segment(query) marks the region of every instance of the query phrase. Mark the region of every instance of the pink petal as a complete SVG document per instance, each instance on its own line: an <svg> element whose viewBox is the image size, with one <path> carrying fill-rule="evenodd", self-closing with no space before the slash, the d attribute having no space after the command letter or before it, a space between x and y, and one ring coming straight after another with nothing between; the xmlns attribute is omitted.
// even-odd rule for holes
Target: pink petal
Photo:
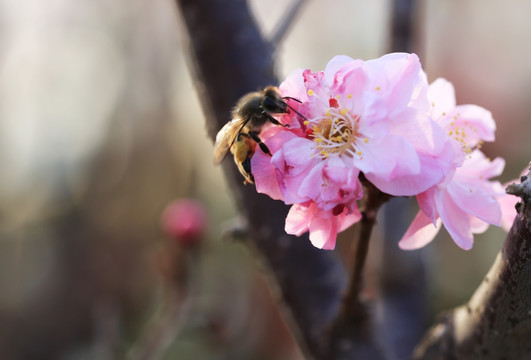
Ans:
<svg viewBox="0 0 531 360"><path fill-rule="evenodd" d="M379 179L375 180L370 176L370 180L381 190L389 194L397 196L413 196L425 191L442 181L449 170L449 165L448 161L443 161L439 158L430 156L423 154L418 154L421 167L419 174L407 175L397 177L390 181L383 181Z"/></svg>
<svg viewBox="0 0 531 360"><path fill-rule="evenodd" d="M260 138L268 147L271 153L275 153L288 141L299 137L298 135L280 126L270 126L260 133Z"/></svg>
<svg viewBox="0 0 531 360"><path fill-rule="evenodd" d="M307 199L317 200L323 186L325 186L324 181L323 173L323 169L325 165L325 162L320 162L311 168L300 185L297 191L298 195L303 198L309 198Z"/></svg>
<svg viewBox="0 0 531 360"><path fill-rule="evenodd" d="M405 186L416 181L422 181L422 179L415 180L407 177L420 174L421 169L421 165L419 157L417 153L411 145L403 138L396 136L388 136L380 142L373 141L359 146L361 153L361 159L355 159L354 163L376 187L385 192L394 195L414 195L427 188L415 190L415 186L401 188L392 182L398 181L402 181L402 185Z"/></svg>
<svg viewBox="0 0 531 360"><path fill-rule="evenodd" d="M360 60L355 60L345 55L338 55L331 59L327 65L324 72L326 83L330 85L334 84L335 79L337 74L341 69L345 68L345 65L349 64L355 61L359 61Z"/></svg>
<svg viewBox="0 0 531 360"><path fill-rule="evenodd" d="M447 135L447 131L440 126L431 118L419 113L410 115L405 112L403 114L410 117L406 118L400 118L393 122L393 126L391 129L391 134L404 137L413 145L418 152L434 155L439 155L443 152L450 151L454 152L450 148L450 142Z"/></svg>
<svg viewBox="0 0 531 360"><path fill-rule="evenodd" d="M308 101L308 96L306 88L304 84L303 69L297 69L290 73L282 83L280 84L279 89L283 96L290 96L295 98L304 103L304 102Z"/></svg>
<svg viewBox="0 0 531 360"><path fill-rule="evenodd" d="M428 92L428 98L431 104L432 108L431 115L436 119L440 118L444 113L448 113L455 108L456 104L455 97L455 91L453 85L447 79L439 78L429 85Z"/></svg>
<svg viewBox="0 0 531 360"><path fill-rule="evenodd" d="M327 179L338 183L343 182L343 183L347 181L348 173L350 169L347 166L344 161L341 157L334 156L329 158L325 161L325 165L323 169L323 172Z"/></svg>
<svg viewBox="0 0 531 360"><path fill-rule="evenodd" d="M348 214L348 212L346 208L344 212L344 213L341 214L336 216L336 217L338 232L341 232L345 230L354 224L360 221L362 217L362 216L357 207L358 206L356 206L351 214Z"/></svg>
<svg viewBox="0 0 531 360"><path fill-rule="evenodd" d="M490 224L474 216L469 216L470 223L470 227L473 234L477 234L485 232L488 228Z"/></svg>
<svg viewBox="0 0 531 360"><path fill-rule="evenodd" d="M471 227L469 217L461 208L454 203L452 197L445 191L436 192L436 198L437 210L446 229L456 244L464 250L470 250L473 245L473 235L471 231Z"/></svg>
<svg viewBox="0 0 531 360"><path fill-rule="evenodd" d="M469 188L453 181L447 186L447 191L451 196L455 204L466 213L473 215L491 224L499 226L501 221L501 212L499 204L494 197L477 188Z"/></svg>
<svg viewBox="0 0 531 360"><path fill-rule="evenodd" d="M383 56L377 59L367 61L365 65L373 86L367 90L377 93L385 99L388 109L392 112L398 109L402 109L406 107L410 101L413 91L424 79L421 73L421 66L418 56L414 54L400 53L391 53Z"/></svg>
<svg viewBox="0 0 531 360"><path fill-rule="evenodd" d="M308 101L312 101L312 99L324 99L328 100L329 96L329 90L330 84L326 80L323 71L313 73L309 70L305 70L303 73L304 83L305 88L309 91L311 90L314 94L308 97Z"/></svg>
<svg viewBox="0 0 531 360"><path fill-rule="evenodd" d="M307 206L296 204L291 207L286 218L285 225L285 229L286 233L294 235L299 236L308 231L309 225L314 215L315 215L316 207L311 208Z"/></svg>
<svg viewBox="0 0 531 360"><path fill-rule="evenodd" d="M491 113L491 112L477 105L460 105L455 108L457 118L455 121L456 126L464 127L467 135L466 137L467 143L471 142L475 143L479 140L490 141L494 141L495 137L494 134L496 129L496 125Z"/></svg>
<svg viewBox="0 0 531 360"><path fill-rule="evenodd" d="M336 75L335 81L331 90L332 94L339 94L342 105L352 110L354 107L355 102L359 102L362 97L365 90L366 90L367 76L363 70L361 61L355 61L348 65L341 73Z"/></svg>
<svg viewBox="0 0 531 360"><path fill-rule="evenodd" d="M260 151L257 151L251 159L251 167L255 182L257 192L265 194L276 200L284 200L284 197L280 189L278 181L276 168L271 163L271 156Z"/></svg>
<svg viewBox="0 0 531 360"><path fill-rule="evenodd" d="M505 165L505 160L499 157L491 161L479 150L474 150L471 154L467 155L466 160L463 164L463 166L457 169L455 177L459 182L472 180L476 183L479 178L486 180L501 175Z"/></svg>
<svg viewBox="0 0 531 360"><path fill-rule="evenodd" d="M435 191L438 191L433 187L417 195L417 201L419 205L420 209L431 221L435 226L438 215L436 210L435 195Z"/></svg>
<svg viewBox="0 0 531 360"><path fill-rule="evenodd" d="M254 175L257 192L266 194L276 200L284 200L277 178L277 171L272 162L272 157L260 151L256 151L251 160L251 166L253 177ZM278 126L272 126L261 133L261 137L272 153L276 153L285 142L297 137L296 135Z"/></svg>
<svg viewBox="0 0 531 360"><path fill-rule="evenodd" d="M398 244L401 249L406 250L413 250L418 249L430 243L441 228L441 220L437 218L436 224L432 223L431 219L426 216L422 211L419 211L407 231Z"/></svg>
<svg viewBox="0 0 531 360"><path fill-rule="evenodd" d="M280 150L274 154L271 160L274 165L284 174L287 176L296 176L301 174L310 170L311 166L317 163L317 159L311 156L314 152L315 143L313 141L303 138L299 138L297 137L285 142Z"/></svg>
<svg viewBox="0 0 531 360"><path fill-rule="evenodd" d="M315 217L312 221L309 228L310 234L309 238L313 245L318 248L326 250L331 250L335 248L335 246L337 235L337 227L332 218L323 218Z"/></svg>

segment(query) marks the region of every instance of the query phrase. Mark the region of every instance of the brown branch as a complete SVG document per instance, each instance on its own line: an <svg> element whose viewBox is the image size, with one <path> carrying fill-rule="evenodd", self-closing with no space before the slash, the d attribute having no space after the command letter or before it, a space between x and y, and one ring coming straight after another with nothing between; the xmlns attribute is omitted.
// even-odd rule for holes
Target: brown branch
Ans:
<svg viewBox="0 0 531 360"><path fill-rule="evenodd" d="M294 335L301 334L302 349L307 347L315 358L322 357L325 329L335 317L340 305L341 295L346 282L345 268L335 253L314 248L305 234L298 238L285 234L284 223L288 210L284 204L257 193L253 186L243 186L241 176L229 158L224 164L224 171L240 212L248 224L251 241L265 259L280 290L280 297L289 309L299 329L294 329ZM243 94L265 86L279 83L273 72L272 46L262 38L244 0L176 0L189 35L190 64L195 71L196 84L206 117L209 136L213 138L222 125L229 120L230 109Z"/></svg>
<svg viewBox="0 0 531 360"><path fill-rule="evenodd" d="M372 230L376 222L376 218L379 208L391 197L380 191L362 176L361 178L364 185L365 195L365 202L362 214L360 231L357 245L354 249L353 254L355 261L349 283L343 298L342 307L331 327L329 338L330 344L329 350L331 359L350 359L354 358L365 359L385 359L385 352L382 345L383 343L375 333L375 329L372 319L371 306L361 299L360 295L363 288L363 271L368 252Z"/></svg>
<svg viewBox="0 0 531 360"><path fill-rule="evenodd" d="M393 6L391 18L391 24L390 49L391 52L396 52L405 51L409 52L413 49L414 31L414 24L413 19L415 14L416 0L393 0Z"/></svg>
<svg viewBox="0 0 531 360"><path fill-rule="evenodd" d="M363 286L363 271L368 252L369 244L373 228L376 222L376 218L379 208L391 197L383 193L367 181L364 181L365 187L365 193L366 199L362 215L360 232L357 245L354 251L355 262L349 284L343 300L342 315L347 317L355 315L360 304L360 300L359 296Z"/></svg>
<svg viewBox="0 0 531 360"><path fill-rule="evenodd" d="M508 190L522 198L519 208L519 212L505 241L504 246L485 278L467 304L457 308L442 316L430 330L415 352L414 358L418 360L445 359L531 359L531 275L531 172L521 184L511 186Z"/></svg>
<svg viewBox="0 0 531 360"><path fill-rule="evenodd" d="M300 13L301 8L307 3L307 0L292 0L292 2L281 20L276 27L271 38L271 42L276 50L289 31L289 30L293 24L296 17L298 13Z"/></svg>

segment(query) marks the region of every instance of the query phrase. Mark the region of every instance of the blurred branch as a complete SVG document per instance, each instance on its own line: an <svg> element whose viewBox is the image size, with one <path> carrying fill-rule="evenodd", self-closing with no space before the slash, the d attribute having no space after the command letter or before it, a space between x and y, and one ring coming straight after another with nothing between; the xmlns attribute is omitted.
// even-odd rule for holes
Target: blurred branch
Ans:
<svg viewBox="0 0 531 360"><path fill-rule="evenodd" d="M414 38L414 18L416 2L415 0L393 0L393 8L391 16L391 35L390 52L401 52L403 51L408 52L412 50Z"/></svg>
<svg viewBox="0 0 531 360"><path fill-rule="evenodd" d="M283 40L293 24L297 15L300 11L303 5L307 4L307 0L292 0L290 6L277 26L274 31L271 41L276 50L279 46L279 45Z"/></svg>
<svg viewBox="0 0 531 360"><path fill-rule="evenodd" d="M195 248L188 248L169 242L156 254L155 260L164 280L164 300L161 308L144 329L136 343L127 356L127 360L152 360L163 359L174 340L182 330L188 318L192 304L192 299L196 295L198 278L195 273L200 254L199 249Z"/></svg>
<svg viewBox="0 0 531 360"><path fill-rule="evenodd" d="M302 334L301 345L306 346L314 357L318 357L323 347L325 328L335 317L340 304L341 294L346 282L345 270L336 253L315 249L309 241L307 235L297 238L287 235L284 230L284 222L288 209L284 204L257 193L253 186L243 186L241 176L232 162L225 161L224 170L240 212L246 218L253 243L266 260L279 287L283 301L290 310L299 329L295 329L294 334ZM190 64L194 71L197 89L205 112L209 135L213 139L218 129L229 120L230 109L243 94L264 86L279 83L273 72L272 46L262 38L244 0L223 1L219 0L176 0L189 35Z"/></svg>
<svg viewBox="0 0 531 360"><path fill-rule="evenodd" d="M506 238L503 248L485 278L468 303L443 315L427 334L415 351L414 358L419 360L444 359L531 359L531 348L529 342L531 335L531 192L531 173L518 185L514 184L509 187L508 191L521 197L518 214Z"/></svg>

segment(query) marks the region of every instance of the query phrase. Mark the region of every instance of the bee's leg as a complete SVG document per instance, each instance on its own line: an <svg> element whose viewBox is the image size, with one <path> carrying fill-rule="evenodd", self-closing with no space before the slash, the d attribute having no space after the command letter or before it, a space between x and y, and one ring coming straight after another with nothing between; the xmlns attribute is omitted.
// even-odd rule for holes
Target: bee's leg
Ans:
<svg viewBox="0 0 531 360"><path fill-rule="evenodd" d="M251 131L249 131L248 134L260 147L261 150L265 153L271 156L273 156L272 155L266 144L262 142L263 141L259 138L258 133Z"/></svg>
<svg viewBox="0 0 531 360"><path fill-rule="evenodd" d="M265 113L264 113L267 118L268 118L270 122L276 125L283 126L283 127L287 127L287 125L285 124L280 123L279 121L269 114Z"/></svg>
<svg viewBox="0 0 531 360"><path fill-rule="evenodd" d="M245 183L254 183L254 177L251 172L251 161L250 157L247 157L241 164L242 167L246 174L244 174L244 175L246 179Z"/></svg>

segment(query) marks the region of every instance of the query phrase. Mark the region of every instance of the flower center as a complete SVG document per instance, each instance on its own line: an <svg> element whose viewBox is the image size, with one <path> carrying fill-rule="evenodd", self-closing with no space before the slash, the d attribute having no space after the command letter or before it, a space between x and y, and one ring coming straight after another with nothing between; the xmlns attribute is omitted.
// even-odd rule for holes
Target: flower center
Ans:
<svg viewBox="0 0 531 360"><path fill-rule="evenodd" d="M318 117L307 121L307 125L309 129L308 133L310 138L316 143L316 155L324 159L328 158L329 156L336 155L340 156L344 154L350 157L360 157L361 153L356 147L356 142L359 137L358 129L359 115L352 116L346 108L329 108L323 117Z"/></svg>

